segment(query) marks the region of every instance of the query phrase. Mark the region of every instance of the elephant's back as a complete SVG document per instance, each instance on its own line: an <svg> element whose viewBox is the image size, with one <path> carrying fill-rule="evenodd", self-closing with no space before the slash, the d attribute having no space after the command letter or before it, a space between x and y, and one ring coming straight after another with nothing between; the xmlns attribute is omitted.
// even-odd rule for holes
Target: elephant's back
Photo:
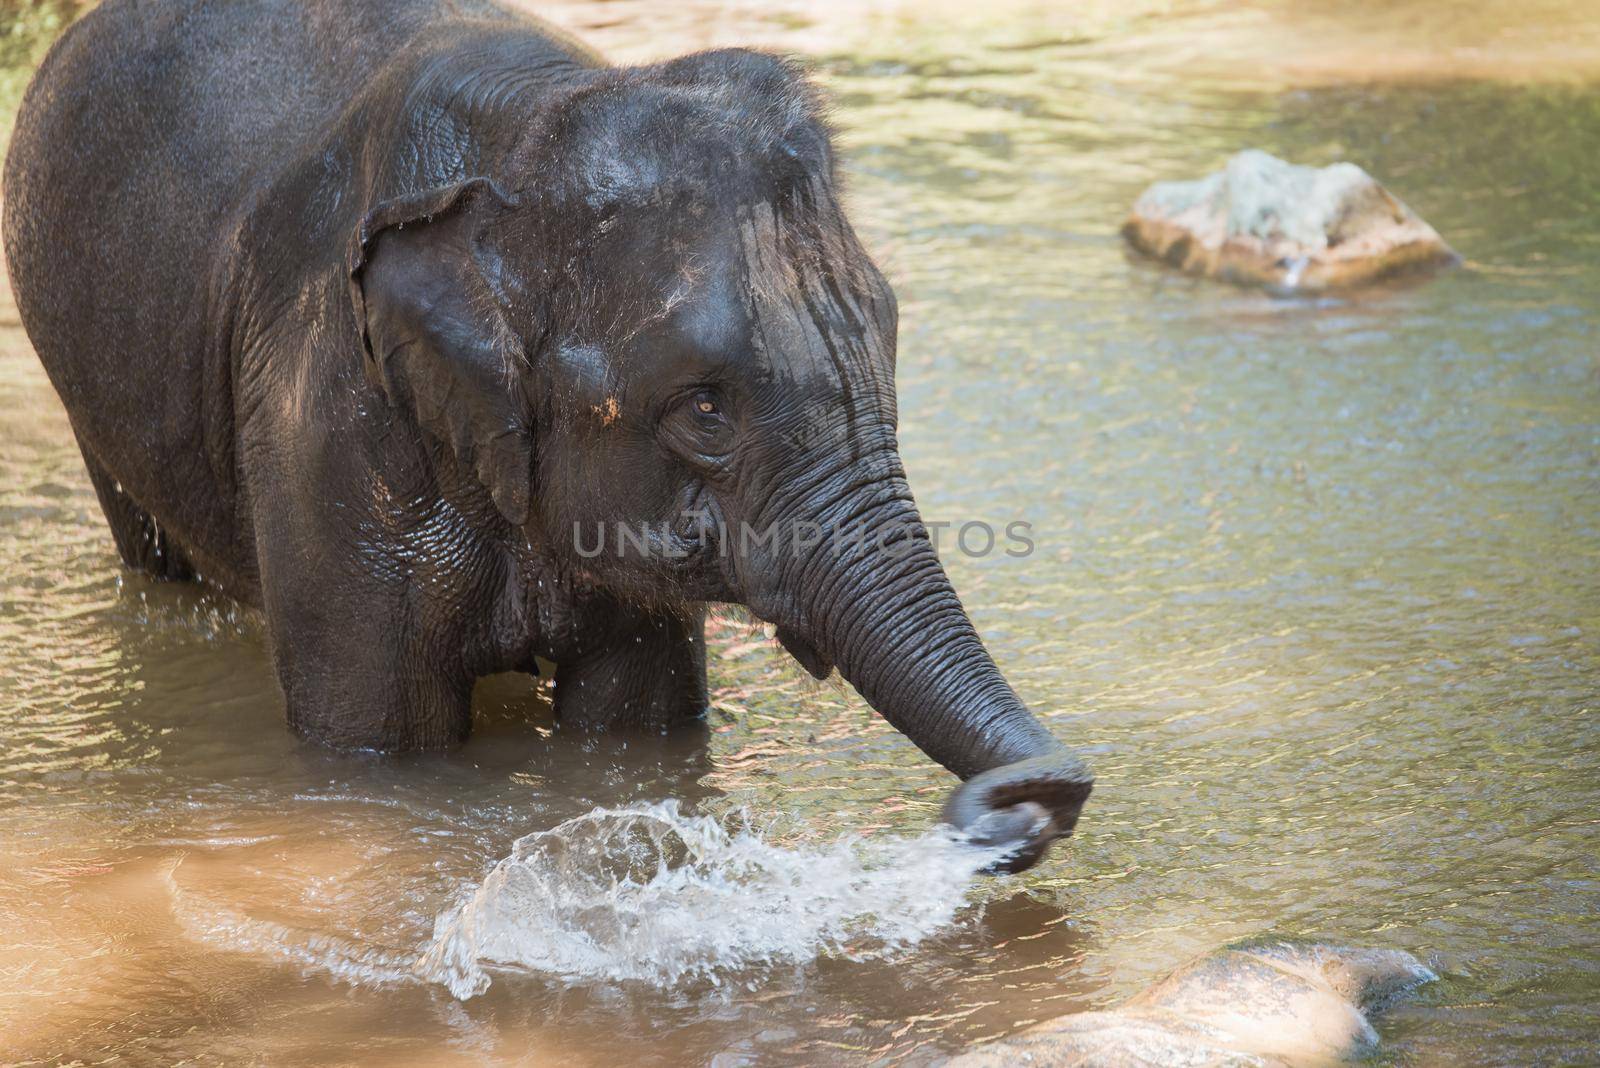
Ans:
<svg viewBox="0 0 1600 1068"><path fill-rule="evenodd" d="M43 255L54 267L139 281L149 296L177 297L177 292L150 292L142 263L196 268L227 220L342 112L389 58L442 21L512 19L493 4L465 0L107 0L72 27L50 52L30 85L19 112L5 173L7 252L27 262ZM114 262L124 252L136 254L137 263Z"/></svg>
<svg viewBox="0 0 1600 1068"><path fill-rule="evenodd" d="M413 42L448 37L451 25L519 24L516 17L480 0L107 0L64 33L40 66L19 111L4 174L5 247L14 292L25 326L70 415L80 442L146 511L193 548L206 541L219 556L240 536L230 509L232 440L231 371L217 345L218 264L226 264L238 219L271 188L275 173L306 152L394 56Z"/></svg>

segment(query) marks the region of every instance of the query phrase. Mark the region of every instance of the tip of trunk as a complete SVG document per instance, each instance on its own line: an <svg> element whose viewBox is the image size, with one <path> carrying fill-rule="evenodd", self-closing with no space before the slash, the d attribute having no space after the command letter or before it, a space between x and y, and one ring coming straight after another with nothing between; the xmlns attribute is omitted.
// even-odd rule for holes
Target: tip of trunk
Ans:
<svg viewBox="0 0 1600 1068"><path fill-rule="evenodd" d="M974 843L988 847L1006 847L1009 851L990 871L1010 873L1025 870L1038 862L1053 841L1070 835L1093 788L1093 776L1079 758L1063 748L1057 752L1004 765L973 777L954 792L943 809L943 820L969 836Z"/></svg>

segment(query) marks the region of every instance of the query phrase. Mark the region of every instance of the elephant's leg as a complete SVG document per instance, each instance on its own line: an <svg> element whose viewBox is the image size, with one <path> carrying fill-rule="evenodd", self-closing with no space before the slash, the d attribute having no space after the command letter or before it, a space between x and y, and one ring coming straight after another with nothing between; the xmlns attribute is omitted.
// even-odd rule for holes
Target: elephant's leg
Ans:
<svg viewBox="0 0 1600 1068"><path fill-rule="evenodd" d="M285 697L288 724L298 734L312 741L342 749L369 749L389 752L446 749L462 743L470 733L473 678L447 644L411 625L403 599L372 588L352 589L347 578L341 587L308 580L305 590L286 593L263 586L275 668Z"/></svg>
<svg viewBox="0 0 1600 1068"><path fill-rule="evenodd" d="M285 698L288 725L305 739L338 748L401 751L446 749L465 741L471 726L471 692L475 677L467 660L466 628L474 617L441 576L438 589L423 589L381 546L356 544L315 523L302 531L284 512L273 512L258 531L262 602L276 672ZM455 603L456 611L442 611L440 601Z"/></svg>
<svg viewBox="0 0 1600 1068"><path fill-rule="evenodd" d="M592 727L624 726L657 729L703 717L707 704L703 609L697 606L684 615L622 608L587 631L604 636L573 648L560 658L555 677L554 711L560 722Z"/></svg>
<svg viewBox="0 0 1600 1068"><path fill-rule="evenodd" d="M195 570L190 561L152 517L134 502L88 452L83 449L84 460L119 554L129 568L163 580L186 581L195 579Z"/></svg>

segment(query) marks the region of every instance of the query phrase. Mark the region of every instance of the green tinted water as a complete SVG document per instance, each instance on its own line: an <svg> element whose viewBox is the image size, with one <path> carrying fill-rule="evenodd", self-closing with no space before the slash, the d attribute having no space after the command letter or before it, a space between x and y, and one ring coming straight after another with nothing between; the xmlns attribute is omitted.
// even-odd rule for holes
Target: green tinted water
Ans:
<svg viewBox="0 0 1600 1068"><path fill-rule="evenodd" d="M1018 692L1094 762L1100 782L1076 837L1029 876L985 886L957 924L902 954L742 972L716 990L507 977L465 1004L437 986L352 982L248 940L258 922L397 954L421 945L433 918L523 836L602 805L680 797L707 811L787 812L795 841L920 833L952 781L842 689L813 684L746 624L721 624L711 673L718 706L706 733L655 744L577 739L552 730L546 702L512 679L484 684L474 740L448 758L336 758L288 736L255 623L207 593L121 577L66 423L7 302L0 310L0 850L0 1048L15 1057L318 1060L810 1063L913 1060L1128 994L1186 957L1241 936L1279 933L1409 949L1433 961L1445 978L1384 1018L1384 1057L1418 1064L1600 1061L1600 330L1600 89L1569 79L1530 85L1421 77L1296 89L1217 62L1218 42L1258 40L1256 23L1228 10L1051 15L1045 6L1002 4L985 20L939 6L863 28L837 13L760 20L731 32L819 53L848 150L856 216L902 296L901 437L914 488L931 519L1031 522L1037 549L1028 559L946 557L958 589ZM1126 257L1115 231L1148 181L1202 174L1245 145L1311 164L1350 158L1384 179L1467 257L1467 268L1427 284L1337 299L1282 300L1185 279ZM703 27L672 7L635 3L559 9L620 55L681 51L704 43ZM1192 35L1212 49L1203 73L1174 42Z"/></svg>

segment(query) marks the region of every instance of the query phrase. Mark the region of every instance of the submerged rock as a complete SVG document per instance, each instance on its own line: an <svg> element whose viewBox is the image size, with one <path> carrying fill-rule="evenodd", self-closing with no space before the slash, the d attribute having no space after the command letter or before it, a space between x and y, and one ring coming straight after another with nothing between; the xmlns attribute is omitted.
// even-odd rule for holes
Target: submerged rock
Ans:
<svg viewBox="0 0 1600 1068"><path fill-rule="evenodd" d="M1408 952L1283 943L1258 943L1225 949L1194 960L1113 1010L1070 1014L997 1042L980 1046L947 1062L946 1068L995 1068L1023 1064L1039 1068L1090 1064L1107 1068L1176 1064L1198 1068L1322 1064L1369 1049L1378 1039L1364 1013L1401 991L1438 978Z"/></svg>
<svg viewBox="0 0 1600 1068"><path fill-rule="evenodd" d="M1320 169L1291 164L1258 150L1245 150L1231 158L1224 170L1194 181L1156 182L1140 197L1121 232L1133 247L1187 272L1242 284L1257 284L1288 291L1315 291L1352 286L1407 272L1451 265L1460 260L1435 230L1357 165L1344 162Z"/></svg>

